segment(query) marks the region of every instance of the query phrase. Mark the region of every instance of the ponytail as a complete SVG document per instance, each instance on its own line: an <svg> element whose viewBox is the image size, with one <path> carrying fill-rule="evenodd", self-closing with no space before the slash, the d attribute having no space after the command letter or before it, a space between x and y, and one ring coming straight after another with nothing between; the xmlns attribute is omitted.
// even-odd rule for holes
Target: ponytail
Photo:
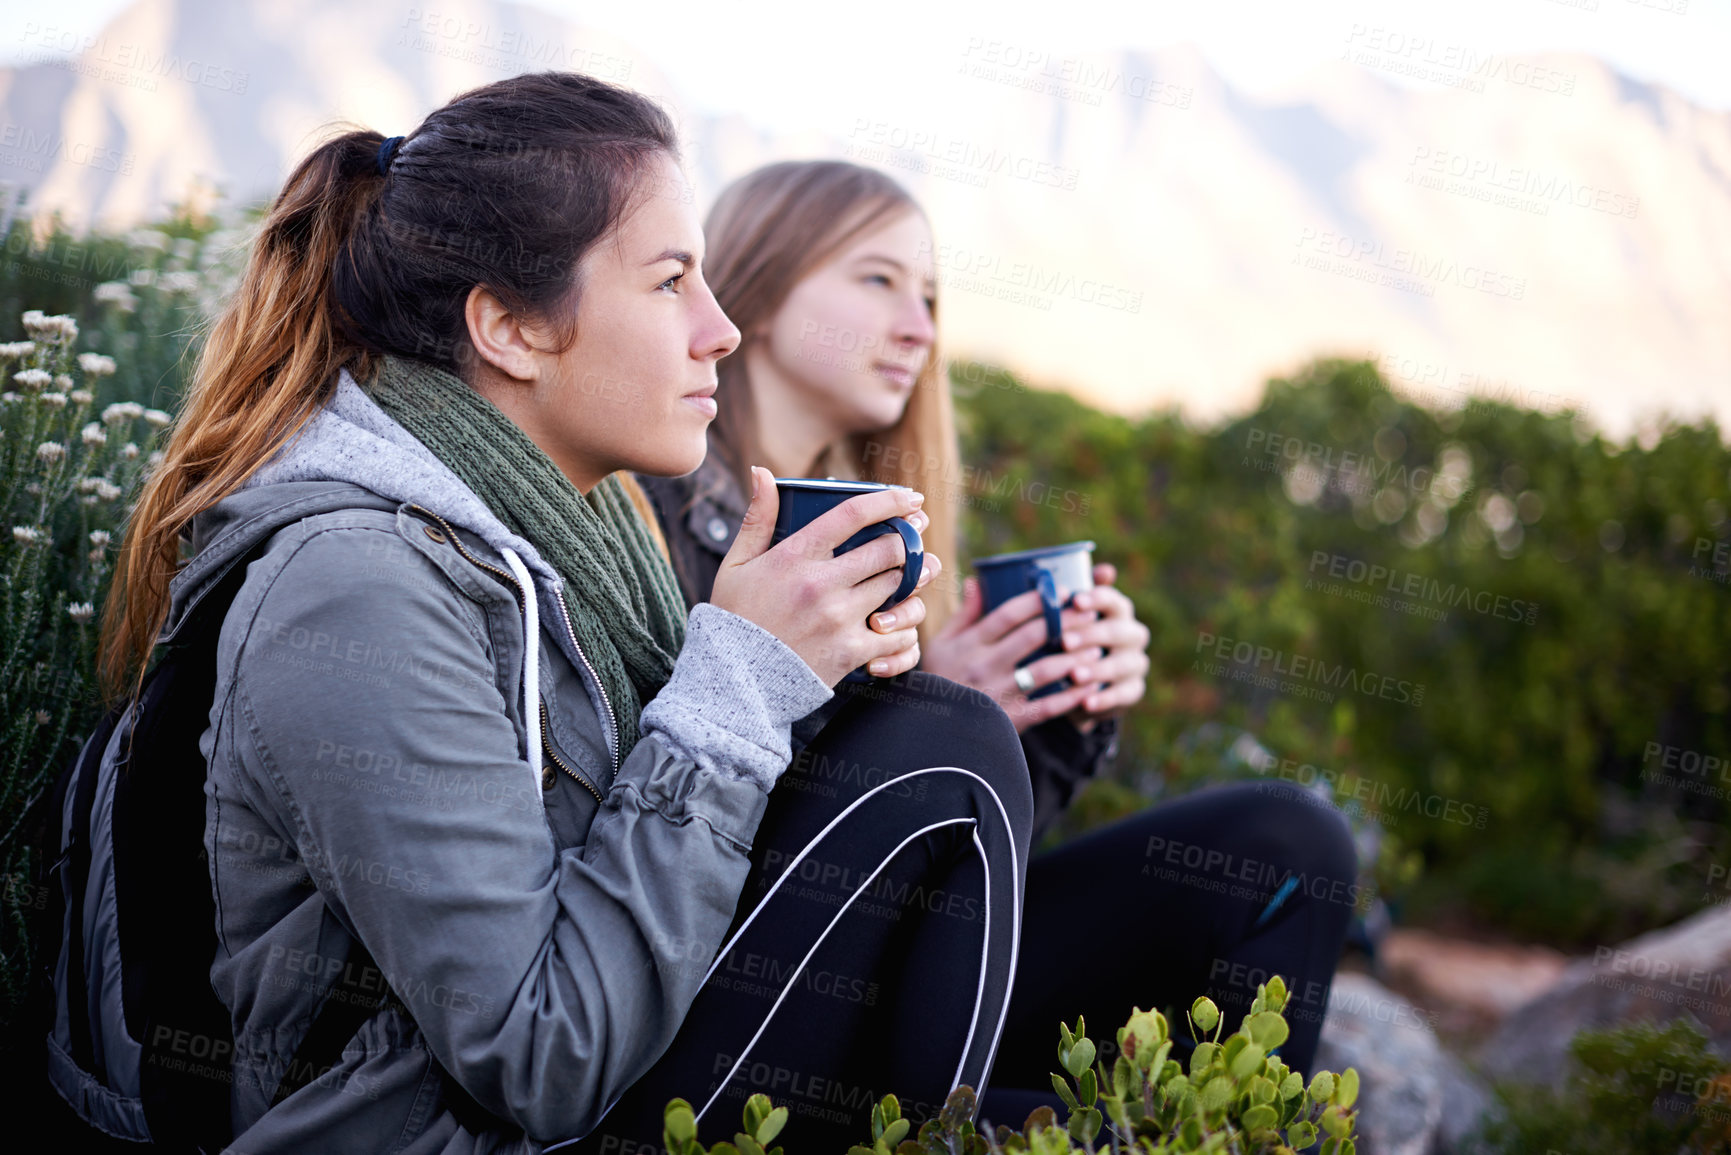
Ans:
<svg viewBox="0 0 1731 1155"><path fill-rule="evenodd" d="M294 170L264 222L236 290L209 332L161 462L149 478L130 517L105 609L101 669L103 689L110 698L139 691L153 644L168 612L169 584L180 564L180 538L195 515L226 497L308 421L331 394L338 368L367 372L364 353L339 335L333 323L330 276L354 221L384 182L374 161L384 136L357 130L322 145Z"/></svg>

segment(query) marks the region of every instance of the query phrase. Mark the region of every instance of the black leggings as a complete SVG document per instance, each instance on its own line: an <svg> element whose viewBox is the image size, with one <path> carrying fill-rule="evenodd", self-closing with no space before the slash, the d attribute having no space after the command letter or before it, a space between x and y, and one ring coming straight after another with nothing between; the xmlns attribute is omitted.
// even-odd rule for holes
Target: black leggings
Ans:
<svg viewBox="0 0 1731 1155"><path fill-rule="evenodd" d="M1082 1016L1109 1066L1115 1034L1135 1005L1176 1011L1175 1034L1187 1039L1182 1012L1199 993L1216 999L1233 1030L1260 982L1278 972L1294 987L1283 1059L1308 1072L1330 983L1352 912L1357 861L1341 815L1282 782L1222 787L1177 799L1027 861L1032 809L1025 759L1009 719L985 695L918 671L893 681L837 687L846 700L772 791L733 927L675 1041L576 1149L606 1155L659 1153L663 1108L676 1095L693 1103L705 1144L733 1136L745 1097L760 1091L791 1112L779 1144L820 1155L869 1141L870 1106L891 1091L914 1120L932 1116L954 1086L990 1081L981 1116L1018 1126L1035 1105L1057 1105L1048 1073L1056 1068L1057 1023Z"/></svg>
<svg viewBox="0 0 1731 1155"><path fill-rule="evenodd" d="M795 1152L839 1153L870 1138L870 1108L885 1094L895 1092L908 1116L933 1115L954 1086L983 1084L1003 1029L1014 968L1032 817L1031 789L1019 739L1007 717L988 697L958 684L918 671L890 681L837 687L845 700L811 745L799 753L772 792L750 856L751 866L733 926L673 1043L575 1149L605 1155L660 1153L664 1105L676 1095L692 1103L705 1144L733 1137L747 1096L761 1092L791 1112L778 1143Z"/></svg>
<svg viewBox="0 0 1731 1155"><path fill-rule="evenodd" d="M1018 1128L1035 1106L1059 1107L1049 1077L1056 1070L1057 1024L1082 1016L1109 1069L1116 1052L1115 1035L1135 1006L1165 1011L1178 1041L1190 1043L1185 1014L1194 998L1205 993L1221 1008L1228 1033L1236 1028L1259 985L1278 973L1288 985L1290 1038L1278 1049L1285 1063L1309 1075L1333 975L1359 894L1356 855L1347 823L1334 807L1282 781L1217 786L1168 802L1035 857L1029 866L1019 966L1008 1024L981 1115Z"/></svg>

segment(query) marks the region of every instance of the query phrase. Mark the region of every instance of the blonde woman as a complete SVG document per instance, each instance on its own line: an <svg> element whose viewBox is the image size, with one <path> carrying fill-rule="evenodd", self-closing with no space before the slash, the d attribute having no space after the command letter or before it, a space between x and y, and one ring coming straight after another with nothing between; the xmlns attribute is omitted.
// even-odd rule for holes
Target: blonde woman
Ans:
<svg viewBox="0 0 1731 1155"><path fill-rule="evenodd" d="M937 296L931 227L918 205L889 177L859 165L822 161L773 164L740 178L720 194L706 221L706 275L743 341L719 366L718 413L704 465L687 477L646 479L689 601L706 599L744 510L742 481L753 466L768 466L779 475L852 477L909 484L930 494L954 493L960 469L946 375L936 353ZM1300 1068L1311 1062L1324 998L1350 918L1357 871L1350 838L1341 816L1275 784L1210 790L1170 803L1034 859L1030 867L1019 976L986 1114L1015 1121L1047 1094L1052 1026L1084 1012L1092 1023L1121 1023L1133 1005L1170 1005L1207 992L1228 1008L1246 1006L1255 989L1245 975L1280 973L1306 994L1284 1056ZM1016 665L1046 637L1037 593L1021 595L982 616L977 582L967 579L959 603L930 592L919 612L922 669L971 686L1003 705L1020 734L1036 806L1035 838L1083 779L1113 756L1116 716L1143 697L1149 635L1105 563L1065 617L1065 652L1030 664L1035 687L1070 675L1074 687L1037 699L1016 682ZM955 554L957 500L927 500L926 542L946 558ZM1097 926L1108 948L1079 970L1069 949L1076 927ZM795 726L796 739L821 730L821 712ZM1180 851L1177 870L1162 857L1169 847ZM941 734L935 718L921 733Z"/></svg>

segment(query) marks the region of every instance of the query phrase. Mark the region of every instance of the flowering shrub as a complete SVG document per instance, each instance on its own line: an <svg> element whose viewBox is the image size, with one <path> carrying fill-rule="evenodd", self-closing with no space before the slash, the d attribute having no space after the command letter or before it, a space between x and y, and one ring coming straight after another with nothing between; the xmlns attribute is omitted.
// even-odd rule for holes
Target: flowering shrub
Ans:
<svg viewBox="0 0 1731 1155"><path fill-rule="evenodd" d="M975 1127L976 1093L966 1086L953 1091L939 1115L914 1131L892 1094L872 1109L870 1143L853 1146L847 1155L1067 1155L1099 1149L1141 1155L1217 1152L1238 1155L1290 1155L1321 1140L1321 1155L1353 1155L1358 1075L1351 1067L1339 1076L1319 1070L1308 1084L1271 1052L1289 1037L1283 1011L1288 996L1283 980L1277 977L1262 986L1237 1032L1220 1042L1223 1020L1213 1001L1198 997L1187 1014L1195 1045L1187 1069L1170 1056L1173 1044L1164 1014L1137 1009L1116 1036L1119 1054L1109 1070L1079 1019L1074 1031L1060 1023L1059 1063L1065 1074L1052 1074L1052 1085L1068 1114L1061 1125L1051 1107L1038 1108L1017 1132L1002 1124L989 1132ZM672 1155L781 1155L782 1148L768 1148L788 1121L787 1108L774 1108L766 1096L754 1095L744 1107L743 1131L707 1150L697 1140L694 1114L685 1099L672 1100L664 1115L664 1147Z"/></svg>
<svg viewBox="0 0 1731 1155"><path fill-rule="evenodd" d="M25 924L28 912L46 905L47 894L31 885L32 839L19 836L29 822L48 823L41 804L56 772L90 729L99 707L94 678L99 611L104 600L115 542L139 484L152 463L154 439L171 418L168 413L123 400L95 411L95 388L118 369L114 359L94 352L75 353L78 327L73 318L33 311L23 314L24 340L0 344L0 510L0 885L0 1023L8 1019L22 993L31 950Z"/></svg>

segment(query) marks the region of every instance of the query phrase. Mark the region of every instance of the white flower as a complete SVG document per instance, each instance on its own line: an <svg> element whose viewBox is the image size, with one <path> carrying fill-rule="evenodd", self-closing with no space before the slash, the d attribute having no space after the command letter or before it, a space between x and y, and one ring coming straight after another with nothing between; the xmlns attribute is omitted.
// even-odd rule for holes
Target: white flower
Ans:
<svg viewBox="0 0 1731 1155"><path fill-rule="evenodd" d="M99 304L111 304L127 314L136 310L137 301L128 284L120 281L101 283L93 291L93 299Z"/></svg>
<svg viewBox="0 0 1731 1155"><path fill-rule="evenodd" d="M142 415L147 424L159 428L167 426L172 420L172 416L168 413L159 409L144 409Z"/></svg>
<svg viewBox="0 0 1731 1155"><path fill-rule="evenodd" d="M38 446L36 452L37 458L45 463L52 464L64 458L66 454L66 445L55 441L45 441Z"/></svg>
<svg viewBox="0 0 1731 1155"><path fill-rule="evenodd" d="M84 405L91 403L94 399L94 395L90 391L79 389L72 391L69 395L70 400L75 404Z"/></svg>
<svg viewBox="0 0 1731 1155"><path fill-rule="evenodd" d="M84 624L91 620L94 614L94 607L91 602L72 603L67 607L69 616L77 623Z"/></svg>
<svg viewBox="0 0 1731 1155"><path fill-rule="evenodd" d="M78 355L78 363L83 372L89 375L98 377L112 375L116 370L116 362L110 357L95 353L86 352Z"/></svg>
<svg viewBox="0 0 1731 1155"><path fill-rule="evenodd" d="M52 721L52 717L48 711L40 709L35 712L34 718L38 725L48 725Z"/></svg>
<svg viewBox="0 0 1731 1155"><path fill-rule="evenodd" d="M81 504L88 506L93 506L97 503L98 499L94 494L87 494L79 498Z"/></svg>
<svg viewBox="0 0 1731 1155"><path fill-rule="evenodd" d="M40 395L40 400L53 408L64 408L70 400L64 392L46 392Z"/></svg>
<svg viewBox="0 0 1731 1155"><path fill-rule="evenodd" d="M139 455L140 449L135 443L127 442L122 447L120 451L121 456L127 460L134 460Z"/></svg>
<svg viewBox="0 0 1731 1155"><path fill-rule="evenodd" d="M190 238L179 238L174 241L172 247L172 253L175 258L181 261L190 261L197 253L198 247L197 242Z"/></svg>
<svg viewBox="0 0 1731 1155"><path fill-rule="evenodd" d="M156 273L154 269L146 267L133 270L128 278L133 286L148 287L155 283Z"/></svg>
<svg viewBox="0 0 1731 1155"><path fill-rule="evenodd" d="M143 415L144 411L142 406L134 402L120 402L111 404L104 409L101 416L104 423L114 422L124 420L134 420Z"/></svg>
<svg viewBox="0 0 1731 1155"><path fill-rule="evenodd" d="M156 229L138 228L127 233L125 238L128 244L134 247L150 249L157 252L165 252L169 250L173 240L168 234Z"/></svg>
<svg viewBox="0 0 1731 1155"><path fill-rule="evenodd" d="M147 463L149 467L154 468L160 465L164 459L165 456L162 450L155 450L147 458Z"/></svg>
<svg viewBox="0 0 1731 1155"><path fill-rule="evenodd" d="M99 424L95 422L85 424L81 431L81 440L86 446L95 447L106 444L107 436L105 432Z"/></svg>
<svg viewBox="0 0 1731 1155"><path fill-rule="evenodd" d="M56 389L64 392L72 389L74 385L73 379L68 374L60 374L55 376L54 381Z"/></svg>
<svg viewBox="0 0 1731 1155"><path fill-rule="evenodd" d="M26 390L33 392L44 388L52 382L52 375L42 369L26 369L13 374L13 380Z"/></svg>
<svg viewBox="0 0 1731 1155"><path fill-rule="evenodd" d="M95 546L99 548L104 547L111 541L111 535L109 531L99 529L92 531L88 536L88 540Z"/></svg>
<svg viewBox="0 0 1731 1155"><path fill-rule="evenodd" d="M111 501L119 497L123 493L121 489L104 479L98 479L96 490L96 496L102 501Z"/></svg>
<svg viewBox="0 0 1731 1155"><path fill-rule="evenodd" d="M94 493L98 483L98 479L94 478L84 478L78 482L77 487L80 493L90 494Z"/></svg>
<svg viewBox="0 0 1731 1155"><path fill-rule="evenodd" d="M48 316L40 310L30 310L23 314L22 321L25 328L32 338L50 343L69 343L76 338L78 330L74 318L64 315Z"/></svg>
<svg viewBox="0 0 1731 1155"><path fill-rule="evenodd" d="M40 531L37 527L16 525L11 528L15 541L27 545L36 543L40 537Z"/></svg>
<svg viewBox="0 0 1731 1155"><path fill-rule="evenodd" d="M200 278L192 272L177 271L163 273L159 280L159 288L166 293L185 293L196 292L200 285Z"/></svg>
<svg viewBox="0 0 1731 1155"><path fill-rule="evenodd" d="M0 360L4 360L29 356L35 351L35 344L31 341L19 341L0 344Z"/></svg>
<svg viewBox="0 0 1731 1155"><path fill-rule="evenodd" d="M6 391L0 394L0 402L13 402L21 399L21 395L14 391Z"/></svg>

